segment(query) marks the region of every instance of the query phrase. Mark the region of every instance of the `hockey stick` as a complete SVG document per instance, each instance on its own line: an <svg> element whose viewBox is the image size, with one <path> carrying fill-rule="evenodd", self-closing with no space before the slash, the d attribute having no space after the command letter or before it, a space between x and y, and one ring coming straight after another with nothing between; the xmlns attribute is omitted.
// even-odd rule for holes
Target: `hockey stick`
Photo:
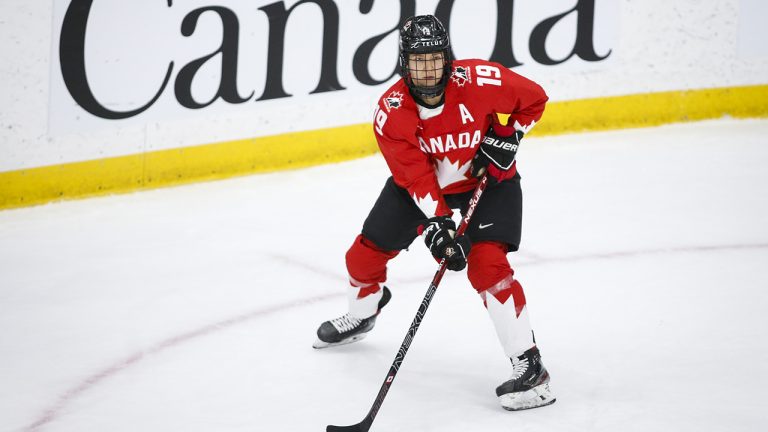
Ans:
<svg viewBox="0 0 768 432"><path fill-rule="evenodd" d="M396 356L373 404L366 417L360 423L349 426L340 426L328 425L325 432L368 432L389 390L430 304L438 286L446 270L446 261L442 258L438 269L412 322L404 340L401 345ZM462 235L466 230L471 217L475 210L481 196L487 185L487 173L481 179L475 189L472 197L469 202L468 209L457 230L456 236Z"/></svg>

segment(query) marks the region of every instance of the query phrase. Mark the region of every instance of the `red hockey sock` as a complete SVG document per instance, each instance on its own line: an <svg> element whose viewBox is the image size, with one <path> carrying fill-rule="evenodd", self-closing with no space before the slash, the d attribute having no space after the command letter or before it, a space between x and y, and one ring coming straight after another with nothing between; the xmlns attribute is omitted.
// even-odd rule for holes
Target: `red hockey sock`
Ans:
<svg viewBox="0 0 768 432"><path fill-rule="evenodd" d="M522 287L518 281L513 278L514 273L506 257L508 247L502 243L485 241L473 244L468 259L468 277L473 287L485 299L486 294L491 294L503 305L509 298L513 297L517 314L519 315L526 302Z"/></svg>
<svg viewBox="0 0 768 432"><path fill-rule="evenodd" d="M357 297L361 299L380 290L380 284L386 281L387 268L386 267L388 261L398 255L400 251L391 251L383 250L361 235L359 234L346 254L346 263L351 285L360 289Z"/></svg>
<svg viewBox="0 0 768 432"><path fill-rule="evenodd" d="M468 276L474 288L478 291L484 302L506 355L511 358L517 356L534 345L531 327L527 309L525 296L521 284L513 277L514 273L506 257L507 250L506 246L497 242L478 242L473 245L468 258Z"/></svg>

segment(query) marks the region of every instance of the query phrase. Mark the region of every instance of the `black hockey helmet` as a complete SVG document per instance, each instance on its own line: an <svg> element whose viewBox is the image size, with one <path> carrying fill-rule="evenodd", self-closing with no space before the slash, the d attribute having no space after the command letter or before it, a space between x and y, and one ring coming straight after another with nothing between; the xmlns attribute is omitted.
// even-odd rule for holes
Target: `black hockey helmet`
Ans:
<svg viewBox="0 0 768 432"><path fill-rule="evenodd" d="M448 34L441 22L434 15L420 15L406 19L400 31L400 58L401 74L412 93L422 97L434 97L442 93L447 83L451 73L450 42ZM409 54L425 54L428 53L442 53L443 59L442 75L437 79L437 69L428 70L419 68L419 63L422 68L428 67L427 62L416 62L413 69L409 64ZM421 73L434 77L433 79L426 79L427 82L420 85L414 84L413 75L417 70Z"/></svg>

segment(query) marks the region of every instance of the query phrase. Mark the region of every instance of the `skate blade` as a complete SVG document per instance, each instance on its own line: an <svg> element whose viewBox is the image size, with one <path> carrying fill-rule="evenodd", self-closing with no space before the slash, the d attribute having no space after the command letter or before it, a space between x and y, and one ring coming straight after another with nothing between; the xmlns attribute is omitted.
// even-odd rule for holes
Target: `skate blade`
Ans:
<svg viewBox="0 0 768 432"><path fill-rule="evenodd" d="M510 393L499 396L500 405L506 410L511 411L517 411L541 407L553 404L556 400L549 386L549 383L545 383L527 391L523 392Z"/></svg>
<svg viewBox="0 0 768 432"><path fill-rule="evenodd" d="M312 344L313 348L317 349L321 349L343 345L353 343L365 338L368 333L361 333L363 334L356 335L335 343L329 343L322 341L318 339Z"/></svg>

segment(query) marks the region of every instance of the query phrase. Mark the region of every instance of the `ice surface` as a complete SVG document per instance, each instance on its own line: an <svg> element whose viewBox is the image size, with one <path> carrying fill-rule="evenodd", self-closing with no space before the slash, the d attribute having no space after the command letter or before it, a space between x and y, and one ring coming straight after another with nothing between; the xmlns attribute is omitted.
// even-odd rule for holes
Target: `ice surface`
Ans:
<svg viewBox="0 0 768 432"><path fill-rule="evenodd" d="M380 155L354 162L118 196L0 212L0 431L323 431L327 424L356 424L367 412L437 266L419 242L393 262L389 272L393 298L372 334L360 343L319 351L310 348L318 323L346 312L344 255L389 173ZM446 275L374 425L372 431L768 431L765 390L768 384L768 120L721 120L645 129L526 139L518 156L525 197L523 250L510 256L527 296L533 325L558 401L549 408L513 413L500 409L493 390L511 372L482 304L462 273Z"/></svg>

